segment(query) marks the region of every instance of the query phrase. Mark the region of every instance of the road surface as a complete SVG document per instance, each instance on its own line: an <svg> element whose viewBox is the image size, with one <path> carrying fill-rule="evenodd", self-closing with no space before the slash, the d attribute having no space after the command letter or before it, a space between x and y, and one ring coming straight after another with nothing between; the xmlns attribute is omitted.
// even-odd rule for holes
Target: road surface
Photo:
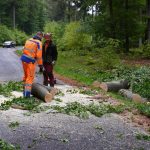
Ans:
<svg viewBox="0 0 150 150"><path fill-rule="evenodd" d="M147 133L142 129L134 126L130 123L126 123L119 115L113 114L105 115L101 117L97 117L90 115L90 118L85 120L80 119L74 116L69 116L64 114L48 112L44 112L33 114L29 116L25 115L29 111L16 109L11 108L10 110L4 111L0 110L0 138L11 144L16 145L20 145L21 150L80 150L150 150L150 141L143 140L139 140L135 137L139 134L142 135ZM20 81L22 76L22 69L20 60L16 54L14 54L15 49L5 48L0 48L1 55L0 60L0 81L2 82L11 80ZM67 97L62 97L63 101L65 101L65 98L69 100L75 99L78 100L76 93L72 97L68 95L63 95ZM19 126L14 129L8 126L13 122L18 122ZM66 85L58 85L64 90L68 91L68 89L65 89ZM82 100L86 101L85 96L82 96Z"/></svg>
<svg viewBox="0 0 150 150"><path fill-rule="evenodd" d="M0 48L0 82L11 81L11 80L14 81L21 81L22 79L22 71L23 73L22 69L21 62L18 56L14 53L17 48L17 46L15 50L15 48Z"/></svg>

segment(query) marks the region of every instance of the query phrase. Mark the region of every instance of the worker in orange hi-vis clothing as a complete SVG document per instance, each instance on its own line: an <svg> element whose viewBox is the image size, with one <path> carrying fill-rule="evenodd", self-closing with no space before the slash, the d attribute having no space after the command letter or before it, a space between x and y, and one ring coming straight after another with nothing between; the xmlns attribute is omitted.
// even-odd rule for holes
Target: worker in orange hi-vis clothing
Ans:
<svg viewBox="0 0 150 150"><path fill-rule="evenodd" d="M42 44L41 40L43 36L43 33L41 32L37 32L37 34L28 40L27 40L23 49L23 53L21 57L22 65L23 65L24 75L23 79L24 83L24 87L23 96L26 97L30 97L31 93L32 84L34 80L36 65L36 61L41 71L43 67L42 62Z"/></svg>

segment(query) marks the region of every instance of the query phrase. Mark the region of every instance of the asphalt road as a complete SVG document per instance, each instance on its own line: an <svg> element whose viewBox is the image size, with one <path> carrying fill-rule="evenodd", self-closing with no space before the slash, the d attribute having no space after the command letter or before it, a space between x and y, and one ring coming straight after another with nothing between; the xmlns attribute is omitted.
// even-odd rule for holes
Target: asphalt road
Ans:
<svg viewBox="0 0 150 150"><path fill-rule="evenodd" d="M21 62L19 58L14 52L14 51L19 48L18 47L14 48L0 48L0 82L11 81L11 80L16 81L21 81L22 79L22 69Z"/></svg>
<svg viewBox="0 0 150 150"><path fill-rule="evenodd" d="M139 140L135 137L139 134L141 135L147 134L143 129L136 127L129 123L124 122L124 121L118 114L105 115L101 117L96 117L91 115L89 119L83 120L78 118L74 116L69 116L64 114L43 112L41 113L32 114L28 116L24 114L28 112L25 110L19 110L11 108L10 110L4 111L0 110L0 139L2 139L9 143L20 145L21 150L80 150L150 150L150 141L143 140ZM1 55L0 56L0 81L2 82L11 80L15 80L17 81L21 80L22 74L21 62L16 54L14 54L15 49L8 49L0 48ZM19 126L13 129L9 127L9 123L18 121Z"/></svg>

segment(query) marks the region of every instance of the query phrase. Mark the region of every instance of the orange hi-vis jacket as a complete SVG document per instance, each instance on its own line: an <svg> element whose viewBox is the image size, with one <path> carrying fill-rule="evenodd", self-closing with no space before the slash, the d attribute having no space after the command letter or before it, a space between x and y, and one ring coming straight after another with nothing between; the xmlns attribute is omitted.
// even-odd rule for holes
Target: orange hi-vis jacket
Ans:
<svg viewBox="0 0 150 150"><path fill-rule="evenodd" d="M23 51L23 55L22 55L21 59L23 62L30 63L30 62L35 63L36 60L38 64L38 65L42 65L42 44L40 40L35 39L31 38L32 39L27 40L24 47Z"/></svg>
<svg viewBox="0 0 150 150"><path fill-rule="evenodd" d="M24 83L24 89L23 93L24 97L30 97L31 92L32 84L34 80L36 65L35 61L36 63L37 61L38 65L42 65L42 45L41 41L37 39L32 38L28 40L27 40L24 47L23 51L23 55L21 57L24 73L23 79Z"/></svg>

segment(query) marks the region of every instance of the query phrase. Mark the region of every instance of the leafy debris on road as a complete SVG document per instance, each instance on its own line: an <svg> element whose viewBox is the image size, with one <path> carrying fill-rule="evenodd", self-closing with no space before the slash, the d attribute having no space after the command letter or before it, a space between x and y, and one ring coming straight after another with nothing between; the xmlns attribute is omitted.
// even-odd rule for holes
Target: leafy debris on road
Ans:
<svg viewBox="0 0 150 150"><path fill-rule="evenodd" d="M16 145L18 146L15 146L4 141L5 140L0 139L0 149L3 150L20 150L20 146Z"/></svg>
<svg viewBox="0 0 150 150"><path fill-rule="evenodd" d="M22 91L22 82L19 82L11 81L5 84L0 84L0 95L3 95L7 97L11 96L11 92L14 91Z"/></svg>

